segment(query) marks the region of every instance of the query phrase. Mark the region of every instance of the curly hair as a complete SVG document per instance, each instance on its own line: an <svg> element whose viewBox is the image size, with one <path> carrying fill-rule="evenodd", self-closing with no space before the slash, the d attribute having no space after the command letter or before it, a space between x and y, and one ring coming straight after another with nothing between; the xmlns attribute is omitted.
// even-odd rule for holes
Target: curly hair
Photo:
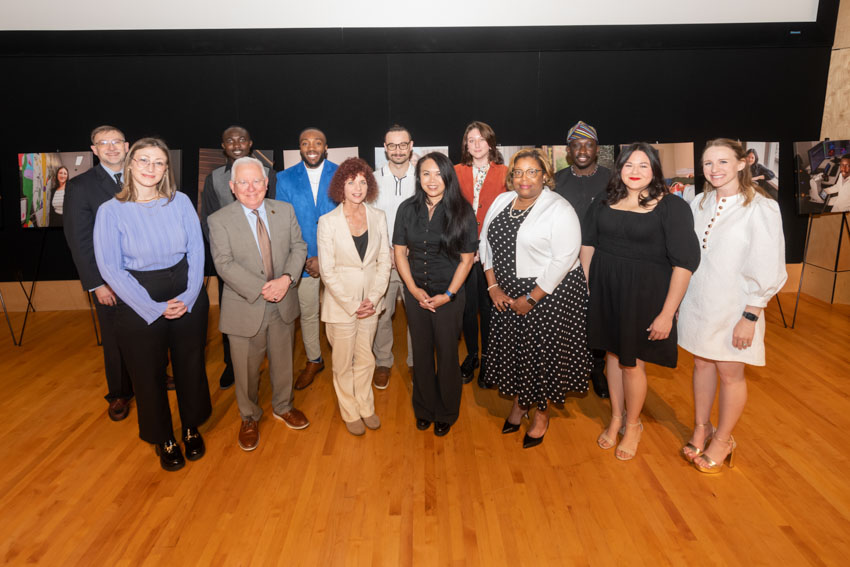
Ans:
<svg viewBox="0 0 850 567"><path fill-rule="evenodd" d="M367 185L367 194L365 200L367 202L372 202L378 197L378 186L370 166L363 160L359 158L348 158L340 164L333 177L328 188L328 197L337 203L343 202L345 195L344 187L347 181L354 179L359 175L363 175Z"/></svg>
<svg viewBox="0 0 850 567"><path fill-rule="evenodd" d="M628 190L622 179L622 169L634 152L638 151L642 152L648 157L653 175L649 184L646 188L646 195L639 197L639 206L645 208L652 202L669 193L664 180L661 163L657 150L648 143L644 142L635 142L623 148L615 163L615 170L606 189L607 196L605 201L610 205L616 204L628 195Z"/></svg>
<svg viewBox="0 0 850 567"><path fill-rule="evenodd" d="M518 160L525 158L535 159L544 173L544 177L543 186L553 189L555 185L554 178L554 172L552 166L543 150L538 148L529 148L527 149L522 149L515 153L510 160L507 170L505 182L506 187L513 190L513 171Z"/></svg>

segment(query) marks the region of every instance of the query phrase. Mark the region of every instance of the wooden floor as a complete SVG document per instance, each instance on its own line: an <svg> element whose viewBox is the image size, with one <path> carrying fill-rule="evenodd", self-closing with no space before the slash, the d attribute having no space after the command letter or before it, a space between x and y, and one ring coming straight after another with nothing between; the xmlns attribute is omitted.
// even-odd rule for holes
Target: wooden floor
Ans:
<svg viewBox="0 0 850 567"><path fill-rule="evenodd" d="M446 438L415 430L402 335L403 309L396 321L396 365L388 389L374 395L383 427L358 439L348 434L339 416L328 367L311 387L296 394L295 403L313 422L305 431L293 431L271 418L270 393L264 372L260 448L247 454L236 445L239 421L233 390L219 391L217 380L223 366L213 310L207 358L214 413L203 429L208 455L174 474L161 470L152 448L138 439L135 406L129 419L115 424L107 419L101 353L95 344L89 312L41 312L30 316L22 348L0 333L0 560L5 564L82 565L283 565L306 566L345 565L539 565L847 565L850 552L850 379L850 307L831 306L803 296L796 330L783 329L775 300L767 310L768 367L748 369L750 400L735 435L739 446L736 468L717 476L700 475L676 454L691 428L690 356L682 352L678 370L651 368L650 389L643 418L645 429L637 458L624 464L594 443L611 410L591 393L569 399L562 409L554 410L549 433L541 447L523 451L520 433L503 437L499 431L511 402L472 384L465 386L460 419ZM788 317L794 297L781 297ZM303 349L298 342L296 366L303 364ZM20 330L21 313L12 320Z"/></svg>

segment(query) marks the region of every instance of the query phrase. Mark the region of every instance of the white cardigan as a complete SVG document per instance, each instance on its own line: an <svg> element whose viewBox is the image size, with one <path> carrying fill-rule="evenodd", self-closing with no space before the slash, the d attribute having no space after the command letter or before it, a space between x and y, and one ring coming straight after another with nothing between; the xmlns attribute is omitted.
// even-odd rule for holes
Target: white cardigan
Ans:
<svg viewBox="0 0 850 567"><path fill-rule="evenodd" d="M579 220L572 206L562 197L545 187L527 217L520 226L517 237L516 254L517 278L536 278L536 284L548 294L552 293L570 271L579 265L578 257L581 244L581 232ZM508 191L498 196L487 211L480 236L479 253L484 271L493 268L492 251L487 238L488 228L493 219L504 209L511 206L517 195L515 191Z"/></svg>

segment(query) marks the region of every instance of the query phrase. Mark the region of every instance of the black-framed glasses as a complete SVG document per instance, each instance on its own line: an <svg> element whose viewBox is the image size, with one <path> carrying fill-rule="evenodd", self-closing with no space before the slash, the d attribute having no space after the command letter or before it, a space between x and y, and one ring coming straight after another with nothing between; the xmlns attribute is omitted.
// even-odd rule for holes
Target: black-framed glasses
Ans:
<svg viewBox="0 0 850 567"><path fill-rule="evenodd" d="M516 169L511 170L511 174L514 179L518 179L526 175L531 179L535 179L544 171L541 169L531 168L526 170Z"/></svg>
<svg viewBox="0 0 850 567"><path fill-rule="evenodd" d="M410 147L410 142L404 142L400 143L386 143L386 150L393 151L397 149L406 150Z"/></svg>

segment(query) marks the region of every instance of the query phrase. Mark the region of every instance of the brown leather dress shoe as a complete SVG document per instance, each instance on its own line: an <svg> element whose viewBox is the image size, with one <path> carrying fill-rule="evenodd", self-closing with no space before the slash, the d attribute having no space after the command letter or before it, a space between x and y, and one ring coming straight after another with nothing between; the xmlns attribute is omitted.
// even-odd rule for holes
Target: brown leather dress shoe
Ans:
<svg viewBox="0 0 850 567"><path fill-rule="evenodd" d="M108 411L109 418L113 421L121 421L128 417L129 411L130 398L117 398L109 402Z"/></svg>
<svg viewBox="0 0 850 567"><path fill-rule="evenodd" d="M299 390L304 389L312 383L316 375L325 368L324 362L314 362L308 361L305 367L299 375L294 384L294 389Z"/></svg>
<svg viewBox="0 0 850 567"><path fill-rule="evenodd" d="M277 419L283 421L289 428L297 430L303 429L309 426L310 422L302 412L295 408L291 408L290 411L283 414L278 414L273 411L273 416Z"/></svg>
<svg viewBox="0 0 850 567"><path fill-rule="evenodd" d="M376 389L382 390L387 388L391 370L389 367L381 366L377 366L373 374L373 382Z"/></svg>
<svg viewBox="0 0 850 567"><path fill-rule="evenodd" d="M258 422L250 418L242 421L238 438L238 445L245 451L253 451L257 447L259 439L259 433Z"/></svg>

